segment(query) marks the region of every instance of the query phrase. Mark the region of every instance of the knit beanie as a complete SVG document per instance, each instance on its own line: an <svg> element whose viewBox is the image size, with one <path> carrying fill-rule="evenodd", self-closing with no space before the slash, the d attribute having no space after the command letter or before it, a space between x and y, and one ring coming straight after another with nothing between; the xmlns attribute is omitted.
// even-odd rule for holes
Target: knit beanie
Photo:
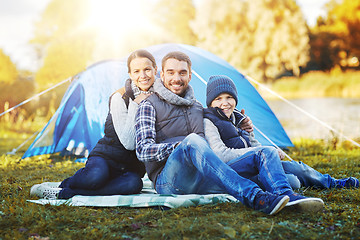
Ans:
<svg viewBox="0 0 360 240"><path fill-rule="evenodd" d="M218 96L223 93L227 93L234 97L237 105L237 101L238 103L237 92L236 87L233 81L228 77L224 75L215 75L210 77L208 82L207 84L206 99L206 103L208 107L210 106L212 101Z"/></svg>

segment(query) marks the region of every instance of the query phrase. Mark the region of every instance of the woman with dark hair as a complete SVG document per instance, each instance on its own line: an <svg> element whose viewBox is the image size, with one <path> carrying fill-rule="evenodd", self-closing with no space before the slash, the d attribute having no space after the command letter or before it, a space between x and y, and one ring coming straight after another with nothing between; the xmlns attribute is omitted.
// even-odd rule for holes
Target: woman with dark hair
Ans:
<svg viewBox="0 0 360 240"><path fill-rule="evenodd" d="M155 81L155 77L157 69L155 60L151 53L145 50L137 50L130 54L127 60L128 71L130 79L126 80L124 87L116 91L110 96L109 105L109 112L105 124L105 133L104 137L100 139L89 155L85 167L80 169L72 176L64 180L60 183L43 183L34 185L30 191L30 195L50 199L68 199L76 195L94 196L95 195L122 195L139 193L143 187L142 178L145 172L143 163L139 162L135 153L135 116L139 103L150 95L153 91L152 85Z"/></svg>

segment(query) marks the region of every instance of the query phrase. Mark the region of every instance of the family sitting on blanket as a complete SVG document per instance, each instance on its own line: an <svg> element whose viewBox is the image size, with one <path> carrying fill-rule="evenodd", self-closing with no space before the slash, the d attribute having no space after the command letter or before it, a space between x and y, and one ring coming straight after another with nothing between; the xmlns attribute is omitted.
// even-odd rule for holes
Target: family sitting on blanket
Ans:
<svg viewBox="0 0 360 240"><path fill-rule="evenodd" d="M292 162L287 169L285 162L281 162L279 152L274 147L261 147L254 138L251 121L247 117L241 126L245 131L241 131L239 127L240 120L238 111L234 111L237 101L237 92L232 80L225 76L214 76L210 78L207 89L207 104L209 108L205 110L205 119L203 123L203 107L194 97L193 91L189 83L191 79L191 62L188 56L180 52L171 52L162 59L161 81L155 80L156 66L155 61L151 54L143 50L138 50L131 54L128 60L128 69L131 80L128 80L124 91L119 91L112 96L110 102L110 111L105 126L105 135L91 153L85 167L81 169L73 176L54 186L48 183L38 184L32 187L30 194L45 198L69 198L75 195L102 195L131 194L140 192L142 185L140 177L144 174L142 166L133 155L135 142L133 125L136 120L136 153L139 160L145 164L146 170L158 193L172 194L209 193L229 193L239 200L245 205L269 214L275 214L285 206L295 206L305 210L321 210L324 202L318 198L308 198L295 194L289 184L285 173L294 174L299 182L305 186L332 187L358 187L358 180L354 178L338 180L322 174L302 163ZM231 154L220 150L218 142L223 142L226 148L235 150ZM120 136L126 132L120 128L126 125L128 130L126 140ZM132 148L125 144L125 140L132 141ZM223 126L228 131L222 132ZM209 141L212 150L204 137ZM138 107L136 118L134 113ZM255 184L254 177L259 184Z"/></svg>

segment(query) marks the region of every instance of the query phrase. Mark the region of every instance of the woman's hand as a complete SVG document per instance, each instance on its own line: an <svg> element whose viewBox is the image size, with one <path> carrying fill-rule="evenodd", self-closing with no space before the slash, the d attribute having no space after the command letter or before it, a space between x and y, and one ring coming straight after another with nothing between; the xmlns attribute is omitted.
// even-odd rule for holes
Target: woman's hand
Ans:
<svg viewBox="0 0 360 240"><path fill-rule="evenodd" d="M285 157L285 153L280 149L277 149L278 151L279 156L282 161Z"/></svg>
<svg viewBox="0 0 360 240"><path fill-rule="evenodd" d="M140 104L140 102L147 98L147 97L151 95L152 94L144 93L139 93L141 94L137 96L134 100L137 104Z"/></svg>

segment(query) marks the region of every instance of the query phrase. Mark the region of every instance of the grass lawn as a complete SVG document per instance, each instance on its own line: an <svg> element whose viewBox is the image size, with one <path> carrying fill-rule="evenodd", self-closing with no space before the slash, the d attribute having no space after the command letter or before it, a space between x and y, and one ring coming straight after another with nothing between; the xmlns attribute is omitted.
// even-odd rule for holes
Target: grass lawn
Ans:
<svg viewBox="0 0 360 240"><path fill-rule="evenodd" d="M274 216L268 216L264 214L250 209L239 203L226 203L168 210L163 210L152 208L125 208L121 207L101 208L40 205L27 202L31 185L45 181L60 181L69 176L85 164L75 163L69 158L64 159L56 156L40 156L29 159L19 160L23 152L13 155L3 154L17 146L29 135L12 132L3 132L0 136L0 214L0 240L7 239L360 239L360 197L358 189L339 189L323 190L308 188L303 188L299 191L307 196L323 198L326 206L322 212L314 213L295 212L287 209ZM289 155L296 160L302 161L324 173L328 173L339 179L348 176L360 177L360 148L347 144L337 144L336 148L326 142L310 140L295 140L295 147L290 149Z"/></svg>

